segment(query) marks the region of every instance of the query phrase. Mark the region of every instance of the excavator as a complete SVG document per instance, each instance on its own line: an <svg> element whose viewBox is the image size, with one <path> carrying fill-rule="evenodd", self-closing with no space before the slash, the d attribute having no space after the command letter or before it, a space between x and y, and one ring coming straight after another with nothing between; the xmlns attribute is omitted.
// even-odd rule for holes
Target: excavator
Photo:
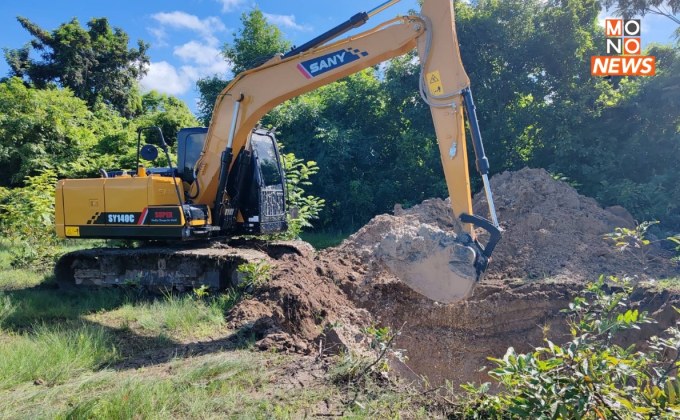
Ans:
<svg viewBox="0 0 680 420"><path fill-rule="evenodd" d="M231 254L213 243L228 238L273 234L287 230L286 184L281 155L273 132L260 128L258 122L266 113L285 101L417 48L421 69L418 88L422 98L430 107L453 213L461 221L456 241L472 257L463 262L471 267L466 275L456 274L426 281L441 283L438 290L465 290L442 299L440 291L423 294L434 300L452 302L464 298L482 277L501 235L488 178L489 163L485 154L468 77L462 65L455 28L452 0L424 0L420 13L390 19L369 30L340 38L348 32L363 25L373 16L400 1L389 0L370 11L358 13L345 22L304 44L237 75L218 95L209 127L182 128L177 135L177 166L172 165L168 146L159 127L140 129L137 147L137 168L129 171L100 170L100 178L59 180L56 191L56 230L59 237L144 240L163 245L130 249L90 249L67 254L56 265L57 278L80 284L112 285L129 283L185 288L204 285L218 289L228 287L243 253ZM464 113L466 114L478 171L482 178L491 220L473 214L466 142ZM159 148L164 152L169 166L164 168L146 168L139 160L152 161L159 155ZM142 143L142 133L148 138L155 137L159 146ZM488 232L486 244L481 243L477 232Z"/></svg>

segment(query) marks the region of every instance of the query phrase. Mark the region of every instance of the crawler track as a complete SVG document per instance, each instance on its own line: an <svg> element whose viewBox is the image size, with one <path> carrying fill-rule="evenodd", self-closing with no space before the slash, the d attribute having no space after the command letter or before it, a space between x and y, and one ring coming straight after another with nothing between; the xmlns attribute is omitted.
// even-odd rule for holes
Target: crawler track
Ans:
<svg viewBox="0 0 680 420"><path fill-rule="evenodd" d="M238 240L226 243L220 242L163 246L145 246L137 248L97 248L77 251L66 254L60 258L55 267L55 275L59 283L65 285L116 286L132 285L146 287L152 290L183 290L205 285L214 290L221 290L239 282L238 266L245 263L277 259L282 255L293 253L301 254L303 245L295 242L271 242Z"/></svg>

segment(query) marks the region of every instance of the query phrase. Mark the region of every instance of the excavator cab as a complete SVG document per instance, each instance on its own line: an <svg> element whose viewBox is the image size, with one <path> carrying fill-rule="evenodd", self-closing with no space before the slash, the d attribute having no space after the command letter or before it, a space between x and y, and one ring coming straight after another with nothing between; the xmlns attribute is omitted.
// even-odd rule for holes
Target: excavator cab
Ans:
<svg viewBox="0 0 680 420"><path fill-rule="evenodd" d="M227 191L232 200L232 205L235 209L237 230L247 234L269 234L287 231L285 175L274 133L260 129L254 129L251 134L250 139L238 154L227 183Z"/></svg>
<svg viewBox="0 0 680 420"><path fill-rule="evenodd" d="M177 145L178 159L177 163L178 175L183 181L190 185L196 180L195 167L196 163L199 158L204 146L208 128L202 127L182 128L178 133L178 141Z"/></svg>
<svg viewBox="0 0 680 420"><path fill-rule="evenodd" d="M223 231L241 233L253 235L283 232L287 230L285 176L275 136L272 132L261 129L254 129L246 146L239 151L230 174L227 185L228 194L232 198L225 210L225 216L222 225ZM186 185L185 194L190 201L197 193L190 188L191 184L200 188L196 183L195 166L203 149L208 128L196 127L181 129L178 134L178 175Z"/></svg>

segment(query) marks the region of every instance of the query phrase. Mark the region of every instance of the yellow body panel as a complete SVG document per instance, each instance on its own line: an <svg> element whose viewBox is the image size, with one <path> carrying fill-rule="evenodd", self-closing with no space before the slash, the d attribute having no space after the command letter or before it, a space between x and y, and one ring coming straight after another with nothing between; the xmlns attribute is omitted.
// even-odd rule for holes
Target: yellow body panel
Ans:
<svg viewBox="0 0 680 420"><path fill-rule="evenodd" d="M150 176L148 184L148 205L152 206L161 205L180 205L175 186L171 177ZM184 197L183 185L181 180L177 179L179 189L180 197Z"/></svg>
<svg viewBox="0 0 680 420"><path fill-rule="evenodd" d="M106 212L141 212L144 208L148 206L148 184L152 177L128 178L120 178L108 178L102 179L106 198Z"/></svg>
<svg viewBox="0 0 680 420"><path fill-rule="evenodd" d="M86 225L96 213L106 212L106 207L104 189L104 179L76 179L74 180L63 180L58 183L57 195L63 197L63 202L62 213L57 207L57 214L61 213L64 221L64 226L71 226ZM58 208L60 203L57 203Z"/></svg>
<svg viewBox="0 0 680 420"><path fill-rule="evenodd" d="M124 176L112 178L72 179L59 181L57 187L55 216L57 235L61 237L80 237L80 226L109 224L98 219L102 213L129 214L140 214L147 208L151 206L179 206L177 194L172 178L157 176L135 177ZM180 220L176 226L182 226L186 222L181 211ZM205 221L193 221L192 226L206 225ZM184 195L182 186L178 179L180 197ZM135 225L138 219L131 220L125 225Z"/></svg>

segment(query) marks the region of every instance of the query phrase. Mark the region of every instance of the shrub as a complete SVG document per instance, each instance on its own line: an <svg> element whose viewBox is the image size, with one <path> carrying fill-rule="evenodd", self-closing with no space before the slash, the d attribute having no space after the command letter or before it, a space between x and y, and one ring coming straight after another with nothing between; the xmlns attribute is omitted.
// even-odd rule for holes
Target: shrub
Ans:
<svg viewBox="0 0 680 420"><path fill-rule="evenodd" d="M12 265L17 268L29 266L37 260L44 262L52 258L57 240L54 230L54 195L57 178L55 172L51 170L45 170L40 175L26 177L26 187L10 189L0 189L0 231L6 238L10 238L10 252L12 256Z"/></svg>
<svg viewBox="0 0 680 420"><path fill-rule="evenodd" d="M463 417L488 418L528 417L536 418L677 418L680 414L680 386L676 370L680 363L680 330L674 327L667 330L664 338L652 336L645 351L636 350L635 344L625 348L614 343L614 339L624 330L639 329L641 324L654 322L646 313L630 308L629 300L632 289L627 282L611 278L611 288L602 276L598 281L588 285L580 297L575 298L566 311L572 339L560 346L546 339L546 346L537 348L526 354L519 354L511 347L501 359L490 358L497 366L488 374L500 383L501 389L497 395L489 395L490 384L463 386L470 398L461 414Z"/></svg>

